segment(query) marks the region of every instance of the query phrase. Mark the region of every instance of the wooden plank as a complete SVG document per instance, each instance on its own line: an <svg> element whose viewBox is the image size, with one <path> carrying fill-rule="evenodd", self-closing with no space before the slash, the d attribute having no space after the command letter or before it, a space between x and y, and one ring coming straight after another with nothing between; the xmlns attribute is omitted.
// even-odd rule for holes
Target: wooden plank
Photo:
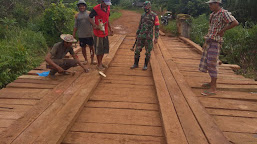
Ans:
<svg viewBox="0 0 257 144"><path fill-rule="evenodd" d="M257 118L257 112L247 111L234 110L220 109L207 108L208 113L215 116L225 116L238 117L253 118Z"/></svg>
<svg viewBox="0 0 257 144"><path fill-rule="evenodd" d="M13 123L4 133L0 133L0 138L3 142L8 143L10 143L14 141L27 127L31 125L31 123L35 121L53 102L62 94L63 94L66 89L73 83L80 74L76 72L75 76L67 78L64 82L55 87L48 95L44 97L39 101L37 105L36 105L22 117Z"/></svg>
<svg viewBox="0 0 257 144"><path fill-rule="evenodd" d="M165 138L163 137L158 137L144 136L126 135L121 135L123 134L118 135L97 133L76 133L72 132L67 135L68 136L64 139L63 143L83 143L102 144L118 144L122 143L131 144L141 144L145 143L150 144L165 144Z"/></svg>
<svg viewBox="0 0 257 144"><path fill-rule="evenodd" d="M169 60L170 58L169 53L165 53L167 50L160 38L159 42L160 49L169 68L171 72L175 79L175 81L179 86L180 90L181 90L186 101L190 107L190 108L194 114L194 115L197 120L197 121L201 127L201 128L204 132L206 137L207 137L209 143L229 143L223 134L210 116L205 109L198 100L194 93L193 93L191 89L187 84L184 77L180 72L175 63L171 60ZM205 122L208 121L208 123Z"/></svg>
<svg viewBox="0 0 257 144"><path fill-rule="evenodd" d="M0 111L0 118L11 119L17 119L23 116L25 112L20 112L6 111Z"/></svg>
<svg viewBox="0 0 257 144"><path fill-rule="evenodd" d="M6 104L21 105L34 105L39 101L37 100L23 99L0 99L0 104Z"/></svg>
<svg viewBox="0 0 257 144"><path fill-rule="evenodd" d="M115 109L95 108L85 108L77 120L77 122L81 122L86 123L84 122L93 123L91 122L100 123L110 123L123 124L136 125L155 126L162 126L160 122L161 122L159 112L153 111L135 110L119 109Z"/></svg>
<svg viewBox="0 0 257 144"><path fill-rule="evenodd" d="M20 135L20 136L15 139L13 143L18 143L16 144L23 143L31 143L42 133L42 129L46 129L49 124L56 116L58 112L62 110L66 103L67 104L74 94L75 93L80 91L81 84L82 85L84 85L83 81L86 81L89 77L90 73L86 73L83 77L81 76L75 80L71 86L48 107L35 121L30 124L30 126L25 129Z"/></svg>
<svg viewBox="0 0 257 144"><path fill-rule="evenodd" d="M175 108L180 121L182 127L188 142L189 143L208 143L208 141L205 136L194 115L194 114L188 104L175 80L166 63L160 51L158 46L154 48L154 52L157 58L156 61L160 62L158 64L160 67L166 84L171 98ZM193 135L192 131L194 131ZM159 41L160 43L160 38Z"/></svg>
<svg viewBox="0 0 257 144"><path fill-rule="evenodd" d="M13 88L4 88L0 90L0 98L2 99L6 99L4 98L9 99L37 99L35 100L41 99L44 95L50 91L49 89L29 89Z"/></svg>
<svg viewBox="0 0 257 144"><path fill-rule="evenodd" d="M249 118L235 117L219 116L215 116L213 117L215 120L216 124L220 127L222 131L229 132L246 133L256 133L257 131L257 119L255 118Z"/></svg>
<svg viewBox="0 0 257 144"><path fill-rule="evenodd" d="M187 143L187 140L182 128L178 117L172 101L170 97L170 95L166 85L158 63L154 53L152 55L152 60L150 61L152 66L153 75L155 83L156 91L157 91L157 95L160 107L162 121L163 123L164 132L166 140L168 144L175 143L181 143L179 144Z"/></svg>
<svg viewBox="0 0 257 144"><path fill-rule="evenodd" d="M6 128L10 126L15 120L9 119L0 119L0 128ZM5 132L4 130L3 133ZM2 139L1 140L3 143Z"/></svg>
<svg viewBox="0 0 257 144"><path fill-rule="evenodd" d="M87 101L86 107L93 108L109 108L126 109L143 110L156 111L160 110L158 109L158 105L156 104L151 104L139 103L123 102L118 102L102 101L89 101L88 103Z"/></svg>
<svg viewBox="0 0 257 144"><path fill-rule="evenodd" d="M103 94L94 94L94 95L90 97L90 100L108 101L125 102L145 103L153 104L156 103L156 104L158 103L157 98L153 96L152 95L156 94L154 93L149 94L143 93L141 95L141 93L130 91L132 90L125 92L127 91L121 92L122 90L119 89L119 93L122 95L116 94L105 94L103 91Z"/></svg>
<svg viewBox="0 0 257 144"><path fill-rule="evenodd" d="M81 132L88 133L86 132L95 133L103 133L116 134L131 135L148 136L159 137L163 137L164 135L162 129L162 127L140 126L142 125L130 125L114 124L110 124L92 123L75 123L72 127L70 131L71 132Z"/></svg>
<svg viewBox="0 0 257 144"><path fill-rule="evenodd" d="M29 88L34 89L32 88L41 89L52 89L57 85L51 85L43 84L39 84L25 83L11 83L9 84L5 87L10 88Z"/></svg>
<svg viewBox="0 0 257 144"><path fill-rule="evenodd" d="M199 97L199 99L204 106L208 108L226 109L235 110L240 110L253 111L257 111L257 106L256 102L247 101L235 100L225 99L213 98L203 97Z"/></svg>
<svg viewBox="0 0 257 144"><path fill-rule="evenodd" d="M13 82L18 83L29 83L42 84L57 85L60 83L57 81L53 81L49 79L47 80L43 80L29 79L18 79Z"/></svg>
<svg viewBox="0 0 257 144"><path fill-rule="evenodd" d="M256 144L257 142L257 135L255 134L241 133L225 132L224 131L224 135L228 138L228 140L234 143L249 144Z"/></svg>
<svg viewBox="0 0 257 144"><path fill-rule="evenodd" d="M31 109L32 108L34 107L31 105L17 105L13 104L15 105L11 104L0 104L0 111L4 111L15 112L25 112Z"/></svg>
<svg viewBox="0 0 257 144"><path fill-rule="evenodd" d="M97 85L100 80L100 75L99 77L98 72L95 72L90 74L89 79L85 80L88 82L87 85L82 85L80 88L81 90L75 93L73 97L70 100L58 113L45 129L34 142L35 143L61 143L65 135L66 135L78 116L83 108L89 97L92 92Z"/></svg>

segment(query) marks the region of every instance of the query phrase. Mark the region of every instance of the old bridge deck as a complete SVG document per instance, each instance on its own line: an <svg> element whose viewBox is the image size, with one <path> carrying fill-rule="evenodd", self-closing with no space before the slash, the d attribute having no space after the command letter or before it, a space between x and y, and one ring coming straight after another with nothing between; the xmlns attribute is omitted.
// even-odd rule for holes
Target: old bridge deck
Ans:
<svg viewBox="0 0 257 144"><path fill-rule="evenodd" d="M80 67L72 68L78 72L73 76L60 76L54 81L47 78L38 77L35 73L46 71L44 64L19 78L0 91L0 143L90 143L94 144L99 143L176 143L180 144L185 143L220 143L257 143L257 103L257 94L253 93L257 91L257 82L235 74L227 65L221 65L218 83L218 93L214 96L201 96L201 84L209 80L208 75L198 72L197 67L201 56L195 48L178 38L161 37L152 54L150 68L146 71L142 71L144 56L143 52L140 62L140 68L133 70L128 69L133 63L133 52L129 51L134 42L134 36L116 35L110 38L110 54L105 56L104 63L110 66L105 72L107 77L102 79L92 65L90 73L83 73ZM83 56L79 50L78 54L81 60Z"/></svg>

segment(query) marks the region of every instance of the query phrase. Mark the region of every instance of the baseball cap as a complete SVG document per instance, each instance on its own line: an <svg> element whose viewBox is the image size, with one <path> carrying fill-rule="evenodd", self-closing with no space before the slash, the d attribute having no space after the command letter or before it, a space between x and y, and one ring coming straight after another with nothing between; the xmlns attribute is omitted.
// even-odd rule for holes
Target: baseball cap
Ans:
<svg viewBox="0 0 257 144"><path fill-rule="evenodd" d="M111 0L103 0L106 5L112 5Z"/></svg>

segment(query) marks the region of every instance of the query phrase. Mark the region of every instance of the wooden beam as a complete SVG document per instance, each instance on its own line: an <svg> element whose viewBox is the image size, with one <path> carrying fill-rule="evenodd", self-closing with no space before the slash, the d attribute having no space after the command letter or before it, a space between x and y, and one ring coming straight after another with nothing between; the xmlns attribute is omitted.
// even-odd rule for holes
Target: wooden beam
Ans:
<svg viewBox="0 0 257 144"><path fill-rule="evenodd" d="M159 103L163 125L165 136L168 144L178 143L181 144L186 144L187 142L187 140L183 131L183 128L182 128L178 117L175 109L165 82L164 77L160 69L158 61L156 57L155 58L155 53L152 53L151 60L151 65L153 73L153 77L155 82L156 92L157 90L157 95Z"/></svg>
<svg viewBox="0 0 257 144"><path fill-rule="evenodd" d="M180 72L175 63L171 60L169 60L170 58L171 57L166 54L164 55L164 52L168 50L167 49L163 43L161 39L159 39L159 44L158 42L161 51L168 66L170 70L170 71L174 77L176 82L180 88L186 101L190 107L190 108L194 114L200 126L208 140L209 143L229 143L229 142L215 123L204 107L201 104L191 89L188 85L184 77Z"/></svg>

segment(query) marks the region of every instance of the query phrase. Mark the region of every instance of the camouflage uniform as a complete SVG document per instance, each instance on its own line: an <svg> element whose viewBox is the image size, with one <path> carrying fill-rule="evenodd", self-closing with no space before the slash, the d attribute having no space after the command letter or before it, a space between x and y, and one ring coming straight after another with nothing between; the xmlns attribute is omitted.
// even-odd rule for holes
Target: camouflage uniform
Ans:
<svg viewBox="0 0 257 144"><path fill-rule="evenodd" d="M134 60L134 64L131 68L131 69L138 68L138 64L140 56L140 52L141 52L143 47L145 47L146 51L145 55L146 55L145 59L145 63L143 69L143 70L147 70L147 66L150 59L151 53L153 46L153 28L155 25L155 39L157 40L159 36L159 20L158 15L151 11L151 5L150 1L145 1L144 4L143 9L144 7L145 12L141 17L139 27L137 33L137 40L135 54Z"/></svg>
<svg viewBox="0 0 257 144"><path fill-rule="evenodd" d="M139 58L140 56L140 52L141 52L143 47L145 47L146 51L145 56L146 54L146 58L150 59L151 53L151 51L153 47L153 28L155 25L155 39L158 39L159 35L159 20L157 14L151 11L149 14L144 13L141 17L141 18L139 26L137 33L137 41L135 53L135 58Z"/></svg>

